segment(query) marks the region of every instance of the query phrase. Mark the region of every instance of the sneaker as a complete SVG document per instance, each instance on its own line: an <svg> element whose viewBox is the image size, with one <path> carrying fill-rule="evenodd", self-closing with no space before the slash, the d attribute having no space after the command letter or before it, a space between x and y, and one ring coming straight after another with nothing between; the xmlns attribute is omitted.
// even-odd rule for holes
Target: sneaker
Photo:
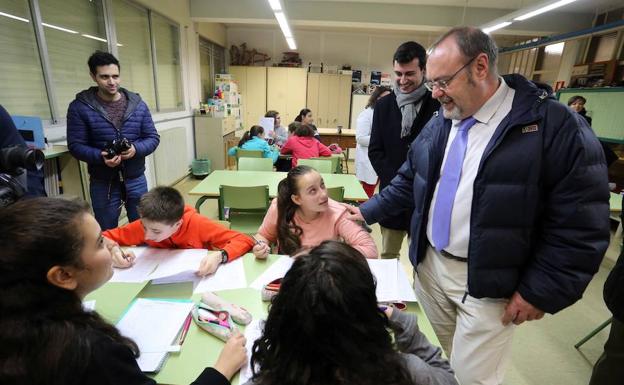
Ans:
<svg viewBox="0 0 624 385"><path fill-rule="evenodd" d="M282 278L278 278L265 285L261 291L261 295L262 301L271 301L271 300L279 291L281 284L281 282Z"/></svg>
<svg viewBox="0 0 624 385"><path fill-rule="evenodd" d="M229 313L234 322L241 325L248 325L252 319L252 315L245 309L237 305L228 302L215 294L211 292L202 293L201 302L207 305L212 309L221 311L225 311Z"/></svg>
<svg viewBox="0 0 624 385"><path fill-rule="evenodd" d="M211 308L202 302L195 304L192 310L193 321L201 328L216 337L225 342L233 335L234 331L238 330L234 324L230 315L227 311L219 311Z"/></svg>

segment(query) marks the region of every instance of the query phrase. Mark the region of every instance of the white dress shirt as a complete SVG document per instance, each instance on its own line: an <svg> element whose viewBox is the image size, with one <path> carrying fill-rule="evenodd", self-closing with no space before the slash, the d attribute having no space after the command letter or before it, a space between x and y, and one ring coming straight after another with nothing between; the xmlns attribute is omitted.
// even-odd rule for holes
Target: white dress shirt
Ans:
<svg viewBox="0 0 624 385"><path fill-rule="evenodd" d="M506 85L503 79L499 78L500 84L497 90L488 100L473 116L477 121L468 132L468 141L460 178L451 215L449 242L448 246L443 249L447 252L459 257L467 258L470 233L470 225L473 191L473 186L483 154L495 131L501 122L511 110L515 90ZM439 185L438 179L430 207L427 226L427 237L432 245L432 227L433 211L437 197ZM440 170L443 170L447 155L452 142L456 135L461 121L453 120L446 147L443 162Z"/></svg>

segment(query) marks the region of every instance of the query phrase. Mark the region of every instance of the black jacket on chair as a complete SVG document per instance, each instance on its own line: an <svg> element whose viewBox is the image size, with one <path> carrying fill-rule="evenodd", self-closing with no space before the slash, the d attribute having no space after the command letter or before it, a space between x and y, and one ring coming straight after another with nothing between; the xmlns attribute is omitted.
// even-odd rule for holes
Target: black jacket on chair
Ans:
<svg viewBox="0 0 624 385"><path fill-rule="evenodd" d="M427 91L423 98L419 113L412 126L411 135L401 139L401 127L402 115L396 101L396 96L394 92L378 100L375 106L368 154L372 165L380 179L379 191L386 187L395 176L398 170L405 161L410 145L433 115L437 113L440 106L439 102L431 97L431 92ZM387 228L408 231L411 215L411 211L385 219L378 223Z"/></svg>

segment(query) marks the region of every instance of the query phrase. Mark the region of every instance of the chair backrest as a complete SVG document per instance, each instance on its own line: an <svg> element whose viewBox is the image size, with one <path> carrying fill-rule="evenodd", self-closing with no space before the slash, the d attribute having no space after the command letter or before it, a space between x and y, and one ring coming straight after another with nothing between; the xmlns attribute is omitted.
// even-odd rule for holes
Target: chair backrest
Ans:
<svg viewBox="0 0 624 385"><path fill-rule="evenodd" d="M243 157L238 160L238 170L255 171L273 171L273 163L271 158L251 158Z"/></svg>
<svg viewBox="0 0 624 385"><path fill-rule="evenodd" d="M320 173L332 173L332 162L328 158L327 160L323 159L324 160L318 159L299 159L297 165L305 165L311 167L315 169Z"/></svg>
<svg viewBox="0 0 624 385"><path fill-rule="evenodd" d="M263 156L263 151L261 150L247 150L240 148L239 147L236 151L236 158L238 159L243 157L250 158L262 158Z"/></svg>
<svg viewBox="0 0 624 385"><path fill-rule="evenodd" d="M327 160L331 161L332 166L332 170L331 173L338 173L340 162L340 158L335 156L330 156L332 157L319 157L311 158L309 159L316 160L322 160L326 161Z"/></svg>
<svg viewBox="0 0 624 385"><path fill-rule="evenodd" d="M339 186L335 187L331 187L327 188L327 193L329 197L335 201L339 202L343 202L344 200L344 186Z"/></svg>
<svg viewBox="0 0 624 385"><path fill-rule="evenodd" d="M269 190L268 186L246 186L248 187L220 185L219 189L220 193L219 198L219 219L222 220L226 217L225 212L225 207L232 211L241 212L257 212L266 211L269 206Z"/></svg>

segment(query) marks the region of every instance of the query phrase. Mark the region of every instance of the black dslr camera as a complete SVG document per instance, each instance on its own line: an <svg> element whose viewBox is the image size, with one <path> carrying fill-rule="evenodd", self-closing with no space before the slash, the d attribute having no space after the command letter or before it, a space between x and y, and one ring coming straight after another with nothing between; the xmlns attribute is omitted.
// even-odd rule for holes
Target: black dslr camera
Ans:
<svg viewBox="0 0 624 385"><path fill-rule="evenodd" d="M45 157L42 151L18 145L0 149L0 207L4 207L13 203L22 197L27 192L27 179L25 170L35 171L41 169L44 163Z"/></svg>
<svg viewBox="0 0 624 385"><path fill-rule="evenodd" d="M130 149L132 144L127 138L123 137L124 138L117 139L107 142L106 146L102 151L107 152L106 159L111 159L120 154Z"/></svg>

